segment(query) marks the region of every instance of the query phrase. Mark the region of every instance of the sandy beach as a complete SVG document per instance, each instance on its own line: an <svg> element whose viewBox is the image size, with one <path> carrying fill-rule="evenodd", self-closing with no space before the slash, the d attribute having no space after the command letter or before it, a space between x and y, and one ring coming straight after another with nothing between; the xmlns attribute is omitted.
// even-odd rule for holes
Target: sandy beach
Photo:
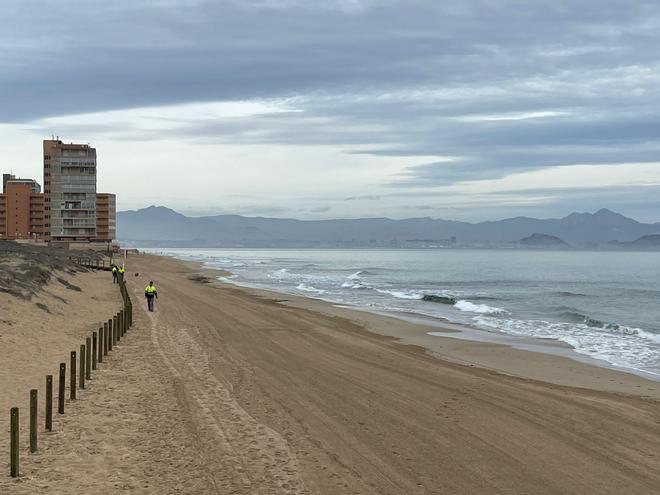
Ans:
<svg viewBox="0 0 660 495"><path fill-rule="evenodd" d="M105 273L79 273L70 280L82 289L80 293L48 284L50 314L2 293L0 304L14 315L0 322L2 368L0 429L6 435L0 446L5 472L0 478L0 493L273 494L654 494L660 491L660 384L629 374L581 363L566 357L518 350L506 346L430 336L428 326L344 308L313 300L241 288L213 281L218 272L169 258L141 255L127 259L128 283L135 305L135 326L81 395L56 422L53 434L41 433L39 453L22 452L22 478L8 478L7 427L11 405L26 408L29 389L42 384L42 375L55 370L84 332L102 318L96 305L84 304L91 297L119 304L119 296ZM150 279L156 280L159 296L155 313L146 313L141 292ZM54 334L38 322L59 321L62 329ZM29 352L39 353L40 368L27 366ZM69 302L57 307L58 296Z"/></svg>

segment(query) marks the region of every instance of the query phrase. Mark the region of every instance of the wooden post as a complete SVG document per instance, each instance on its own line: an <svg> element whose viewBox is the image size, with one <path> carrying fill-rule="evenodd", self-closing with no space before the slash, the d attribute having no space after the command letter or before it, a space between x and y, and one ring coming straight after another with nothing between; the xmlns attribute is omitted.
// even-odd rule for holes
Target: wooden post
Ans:
<svg viewBox="0 0 660 495"><path fill-rule="evenodd" d="M85 388L85 379L86 359L85 361L86 355L86 349L84 344L80 344L80 357L79 380L79 386L80 390Z"/></svg>
<svg viewBox="0 0 660 495"><path fill-rule="evenodd" d="M52 416L53 394L53 375L46 375L46 390L45 413L45 429L48 431L52 431Z"/></svg>
<svg viewBox="0 0 660 495"><path fill-rule="evenodd" d="M10 410L10 472L12 477L19 477L19 409L15 407Z"/></svg>
<svg viewBox="0 0 660 495"><path fill-rule="evenodd" d="M103 363L105 337L103 325L99 327L98 336L98 355L97 362L99 363Z"/></svg>
<svg viewBox="0 0 660 495"><path fill-rule="evenodd" d="M117 317L113 316L112 321L113 332L112 330L113 347L117 342L117 330L118 332Z"/></svg>
<svg viewBox="0 0 660 495"><path fill-rule="evenodd" d="M30 444L30 452L33 453L37 451L37 430L38 396L38 390L33 388L30 392L30 430L29 434Z"/></svg>
<svg viewBox="0 0 660 495"><path fill-rule="evenodd" d="M106 321L103 325L103 356L107 355L108 351L108 324Z"/></svg>
<svg viewBox="0 0 660 495"><path fill-rule="evenodd" d="M99 357L100 357L101 353L97 351L98 340L98 336L97 332L93 332L92 337L92 370L96 370L97 368L97 352Z"/></svg>
<svg viewBox="0 0 660 495"><path fill-rule="evenodd" d="M86 337L86 346L85 365L86 363L85 372L85 380L91 380L91 364L92 359L91 354L92 356L91 347L91 337Z"/></svg>
<svg viewBox="0 0 660 495"><path fill-rule="evenodd" d="M59 376L58 404L58 414L64 414L65 394L65 387L66 367L66 363L60 363Z"/></svg>
<svg viewBox="0 0 660 495"><path fill-rule="evenodd" d="M115 317L116 319L116 339L118 343L121 339L121 334L122 336L121 329L121 319L119 315L121 313L117 313Z"/></svg>
<svg viewBox="0 0 660 495"><path fill-rule="evenodd" d="M76 397L76 352L71 350L70 357L70 399L75 401Z"/></svg>
<svg viewBox="0 0 660 495"><path fill-rule="evenodd" d="M108 339L108 350L112 352L113 342L113 320L109 318L108 323L108 332L109 330Z"/></svg>

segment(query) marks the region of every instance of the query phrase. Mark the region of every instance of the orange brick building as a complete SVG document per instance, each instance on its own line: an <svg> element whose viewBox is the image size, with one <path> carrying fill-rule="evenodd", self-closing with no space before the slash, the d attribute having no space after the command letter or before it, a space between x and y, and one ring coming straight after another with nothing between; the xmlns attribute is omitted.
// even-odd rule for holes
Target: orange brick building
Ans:
<svg viewBox="0 0 660 495"><path fill-rule="evenodd" d="M30 239L41 240L44 236L44 197L42 193L34 191L34 181L21 179L5 181L3 192L0 196L0 238L13 239Z"/></svg>
<svg viewBox="0 0 660 495"><path fill-rule="evenodd" d="M44 221L44 194L32 192L29 184L11 181L6 184L4 192L0 196L0 239L8 239L13 240L20 239L47 240ZM96 237L90 240L96 242L110 242L114 240L116 235L116 195L109 193L96 193L97 204L96 209Z"/></svg>
<svg viewBox="0 0 660 495"><path fill-rule="evenodd" d="M96 241L101 242L110 242L116 237L116 198L115 194L107 193L96 193Z"/></svg>

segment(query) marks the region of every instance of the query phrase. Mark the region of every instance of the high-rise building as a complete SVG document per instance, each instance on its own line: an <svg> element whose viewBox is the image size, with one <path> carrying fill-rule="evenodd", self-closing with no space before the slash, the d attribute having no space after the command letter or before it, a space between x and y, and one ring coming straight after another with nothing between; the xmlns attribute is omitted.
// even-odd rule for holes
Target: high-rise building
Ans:
<svg viewBox="0 0 660 495"><path fill-rule="evenodd" d="M46 236L51 240L60 241L90 241L96 239L96 150L88 145L80 144L67 144L57 140L43 140L44 172L44 199Z"/></svg>

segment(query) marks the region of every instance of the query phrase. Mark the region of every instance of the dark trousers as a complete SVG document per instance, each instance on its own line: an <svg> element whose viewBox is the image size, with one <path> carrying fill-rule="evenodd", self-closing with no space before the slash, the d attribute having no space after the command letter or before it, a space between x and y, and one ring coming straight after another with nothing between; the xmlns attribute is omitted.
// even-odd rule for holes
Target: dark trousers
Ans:
<svg viewBox="0 0 660 495"><path fill-rule="evenodd" d="M154 301L155 297L153 296L147 296L148 311L153 312L154 310Z"/></svg>
<svg viewBox="0 0 660 495"><path fill-rule="evenodd" d="M113 283L117 283L117 274L115 273L113 273Z"/></svg>

